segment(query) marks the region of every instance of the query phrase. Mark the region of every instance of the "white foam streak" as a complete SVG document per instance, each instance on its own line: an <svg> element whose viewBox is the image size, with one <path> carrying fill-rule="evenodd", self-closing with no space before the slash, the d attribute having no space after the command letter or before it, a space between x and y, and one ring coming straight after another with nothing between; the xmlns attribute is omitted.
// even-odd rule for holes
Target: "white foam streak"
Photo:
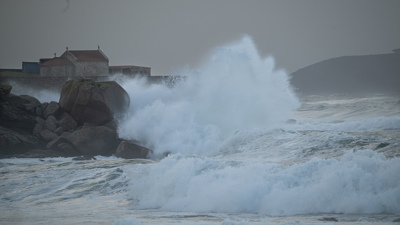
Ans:
<svg viewBox="0 0 400 225"><path fill-rule="evenodd" d="M285 126L291 129L298 130L321 130L344 131L359 131L396 129L400 129L400 117L376 117L374 118L354 119L344 120L320 119L306 120L308 119L301 120L295 125Z"/></svg>

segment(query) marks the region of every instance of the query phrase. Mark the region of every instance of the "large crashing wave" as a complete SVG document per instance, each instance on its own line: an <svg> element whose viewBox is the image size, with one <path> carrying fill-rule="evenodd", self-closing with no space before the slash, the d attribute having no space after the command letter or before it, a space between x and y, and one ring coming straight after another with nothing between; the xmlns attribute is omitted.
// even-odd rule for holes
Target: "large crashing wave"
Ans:
<svg viewBox="0 0 400 225"><path fill-rule="evenodd" d="M121 138L138 140L154 150L156 155L162 154L166 152L203 155L209 155L214 153L222 138L237 130L260 127L265 128L270 128L292 117L292 111L301 105L288 83L288 75L282 70L274 71L274 61L272 57L261 58L251 37L245 35L241 40L223 47L216 48L204 66L198 70L188 71L181 71L180 75L188 76L186 80L178 83L171 89L163 85L154 85L150 87L144 87L139 80L133 80L122 85L131 96L131 113L126 120L122 122L118 131Z"/></svg>

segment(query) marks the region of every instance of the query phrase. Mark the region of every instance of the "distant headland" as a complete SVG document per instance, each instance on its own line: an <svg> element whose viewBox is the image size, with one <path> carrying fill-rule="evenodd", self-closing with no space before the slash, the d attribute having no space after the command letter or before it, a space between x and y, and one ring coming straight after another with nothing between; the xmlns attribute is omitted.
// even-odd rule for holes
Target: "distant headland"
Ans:
<svg viewBox="0 0 400 225"><path fill-rule="evenodd" d="M400 49L394 49L393 53L372 55L352 56L346 56L330 59L302 68L291 74L291 84L299 94L336 94L340 93L347 94L400 94Z"/></svg>

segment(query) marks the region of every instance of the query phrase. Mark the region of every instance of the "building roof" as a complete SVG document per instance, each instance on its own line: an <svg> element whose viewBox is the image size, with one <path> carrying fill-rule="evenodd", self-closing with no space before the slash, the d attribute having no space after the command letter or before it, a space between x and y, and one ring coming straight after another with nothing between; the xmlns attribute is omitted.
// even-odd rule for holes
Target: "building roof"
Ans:
<svg viewBox="0 0 400 225"><path fill-rule="evenodd" d="M108 58L107 58L98 50L71 50L70 53L76 57L78 61L107 61L108 63Z"/></svg>
<svg viewBox="0 0 400 225"><path fill-rule="evenodd" d="M64 57L53 57L55 58L51 59L48 61L42 64L42 66L50 66L67 65L73 65L73 63L68 59Z"/></svg>

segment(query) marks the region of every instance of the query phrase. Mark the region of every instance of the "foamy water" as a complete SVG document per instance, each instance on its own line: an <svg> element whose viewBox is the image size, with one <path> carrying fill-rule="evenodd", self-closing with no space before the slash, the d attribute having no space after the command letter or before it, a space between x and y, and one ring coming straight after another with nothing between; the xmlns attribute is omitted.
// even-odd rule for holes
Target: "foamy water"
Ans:
<svg viewBox="0 0 400 225"><path fill-rule="evenodd" d="M288 77L283 70L276 71L271 57L260 57L250 37L246 36L242 40L216 49L202 68L186 72L187 79L171 88L161 84L147 85L144 78L120 81L131 97L131 111L120 120L119 135L123 138L139 141L154 150L149 160L124 160L119 158L95 156L99 160L74 162L69 158L25 159L0 159L0 224L112 224L116 225L149 224L209 224L236 225L259 224L391 224L400 220L400 98L391 96L359 97L345 96L312 96L297 98L289 87Z"/></svg>

